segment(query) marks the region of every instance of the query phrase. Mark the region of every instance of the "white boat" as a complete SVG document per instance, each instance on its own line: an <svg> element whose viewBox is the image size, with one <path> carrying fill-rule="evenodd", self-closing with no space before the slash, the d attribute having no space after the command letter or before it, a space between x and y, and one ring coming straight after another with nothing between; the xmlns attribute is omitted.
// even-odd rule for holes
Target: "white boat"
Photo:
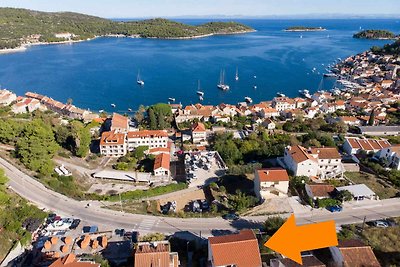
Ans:
<svg viewBox="0 0 400 267"><path fill-rule="evenodd" d="M311 94L310 94L309 90L305 89L303 90L299 90L299 94L306 97L307 98L311 98Z"/></svg>
<svg viewBox="0 0 400 267"><path fill-rule="evenodd" d="M257 89L257 86L255 85L252 87L255 89Z"/></svg>
<svg viewBox="0 0 400 267"><path fill-rule="evenodd" d="M111 104L111 107L115 108L117 106L115 104Z"/></svg>
<svg viewBox="0 0 400 267"><path fill-rule="evenodd" d="M277 92L277 96L281 97L285 97L286 95L280 92Z"/></svg>
<svg viewBox="0 0 400 267"><path fill-rule="evenodd" d="M336 74L332 73L324 73L323 76L326 77L331 78L335 78L338 76Z"/></svg>
<svg viewBox="0 0 400 267"><path fill-rule="evenodd" d="M303 37L303 35L300 35L300 39L304 38Z"/></svg>
<svg viewBox="0 0 400 267"><path fill-rule="evenodd" d="M238 70L238 66L236 69L235 80L238 81L239 79Z"/></svg>
<svg viewBox="0 0 400 267"><path fill-rule="evenodd" d="M200 80L198 80L198 90L196 91L197 95L202 96L204 96L204 92L202 90L201 92Z"/></svg>
<svg viewBox="0 0 400 267"><path fill-rule="evenodd" d="M105 111L103 110L99 110L99 113L103 113Z"/></svg>
<svg viewBox="0 0 400 267"><path fill-rule="evenodd" d="M256 75L253 76L255 80L257 77Z"/></svg>
<svg viewBox="0 0 400 267"><path fill-rule="evenodd" d="M127 111L132 112L132 109L130 108L127 109L129 110Z"/></svg>
<svg viewBox="0 0 400 267"><path fill-rule="evenodd" d="M176 99L174 98L168 98L169 101L174 102L175 102Z"/></svg>
<svg viewBox="0 0 400 267"><path fill-rule="evenodd" d="M244 98L247 103L252 103L253 102L252 98L251 98L247 96Z"/></svg>
<svg viewBox="0 0 400 267"><path fill-rule="evenodd" d="M224 91L226 91L230 89L229 85L226 85L224 82L225 75L225 71L223 69L220 74L220 80L218 85L216 86L220 89Z"/></svg>
<svg viewBox="0 0 400 267"><path fill-rule="evenodd" d="M200 95L199 98L200 101L203 101L204 100L203 96Z"/></svg>
<svg viewBox="0 0 400 267"><path fill-rule="evenodd" d="M140 71L138 71L137 80L137 84L141 86L145 85L144 84L144 82L140 77Z"/></svg>

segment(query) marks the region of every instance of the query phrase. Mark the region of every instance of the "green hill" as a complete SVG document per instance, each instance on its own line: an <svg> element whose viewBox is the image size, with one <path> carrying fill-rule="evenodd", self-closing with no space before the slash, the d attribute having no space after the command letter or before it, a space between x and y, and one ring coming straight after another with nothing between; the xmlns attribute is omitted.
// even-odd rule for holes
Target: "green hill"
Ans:
<svg viewBox="0 0 400 267"><path fill-rule="evenodd" d="M211 34L227 34L252 31L253 29L243 24L232 22L212 22L196 26L188 25L164 19L155 19L139 21L120 22L77 13L67 12L52 13L35 11L23 9L7 8L0 8L0 49L9 48L15 48L27 43L44 42L56 42L65 41L65 38L60 38L55 34L62 33L71 33L70 40L84 40L98 36L114 35L137 36L147 38L187 38Z"/></svg>
<svg viewBox="0 0 400 267"><path fill-rule="evenodd" d="M395 39L396 37L396 35L392 32L385 30L366 30L362 31L353 35L354 38L365 39Z"/></svg>

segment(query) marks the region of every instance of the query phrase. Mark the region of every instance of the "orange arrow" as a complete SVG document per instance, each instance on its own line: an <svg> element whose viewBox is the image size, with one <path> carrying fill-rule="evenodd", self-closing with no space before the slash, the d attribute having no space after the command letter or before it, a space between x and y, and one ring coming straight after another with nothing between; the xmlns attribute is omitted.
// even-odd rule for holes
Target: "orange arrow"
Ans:
<svg viewBox="0 0 400 267"><path fill-rule="evenodd" d="M269 248L287 257L300 264L302 264L301 252L311 250L334 246L338 245L335 223L334 221L330 221L300 226L296 226L295 217L292 215L281 227L264 245Z"/></svg>

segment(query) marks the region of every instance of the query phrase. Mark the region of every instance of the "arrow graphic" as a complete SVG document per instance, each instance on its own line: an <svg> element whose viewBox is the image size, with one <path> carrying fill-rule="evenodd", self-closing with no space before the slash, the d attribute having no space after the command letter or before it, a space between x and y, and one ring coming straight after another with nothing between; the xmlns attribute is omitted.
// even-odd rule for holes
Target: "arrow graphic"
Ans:
<svg viewBox="0 0 400 267"><path fill-rule="evenodd" d="M296 216L292 215L281 227L264 245L269 248L287 257L300 264L302 264L301 252L311 250L334 246L338 245L335 223L334 221L330 221L300 226L296 226L295 217Z"/></svg>

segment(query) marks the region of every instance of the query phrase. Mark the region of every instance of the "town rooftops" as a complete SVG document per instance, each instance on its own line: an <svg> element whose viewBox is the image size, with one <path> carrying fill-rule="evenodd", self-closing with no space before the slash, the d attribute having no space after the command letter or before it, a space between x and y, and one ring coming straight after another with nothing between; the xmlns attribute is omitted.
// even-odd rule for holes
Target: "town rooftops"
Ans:
<svg viewBox="0 0 400 267"><path fill-rule="evenodd" d="M390 147L392 145L386 140L364 139L361 139L356 137L350 137L345 139L347 140L349 145L354 149L360 149L368 151L377 150Z"/></svg>
<svg viewBox="0 0 400 267"><path fill-rule="evenodd" d="M372 196L376 195L375 194L373 191L364 184L358 184L354 185L351 185L347 186L337 187L336 190L341 191L347 190L348 191L355 197Z"/></svg>
<svg viewBox="0 0 400 267"><path fill-rule="evenodd" d="M112 119L111 122L111 130L121 129L127 131L129 128L129 120L128 118L117 113L113 113Z"/></svg>
<svg viewBox="0 0 400 267"><path fill-rule="evenodd" d="M125 134L121 133L117 133L113 131L108 131L110 132L103 132L100 141L100 145L123 145L125 142Z"/></svg>
<svg viewBox="0 0 400 267"><path fill-rule="evenodd" d="M135 250L134 255L134 265L137 266L149 267L153 266L162 267L177 267L179 262L177 253L170 253L170 245L168 241L158 241L160 242L148 243L149 242L138 243Z"/></svg>
<svg viewBox="0 0 400 267"><path fill-rule="evenodd" d="M141 131L132 131L127 134L128 139L133 138L147 138L164 137L168 137L168 135L166 131L164 130L143 130Z"/></svg>
<svg viewBox="0 0 400 267"><path fill-rule="evenodd" d="M329 197L331 192L333 192L335 188L333 185L327 184L308 184L307 186L309 187L314 197Z"/></svg>
<svg viewBox="0 0 400 267"><path fill-rule="evenodd" d="M212 255L212 259L215 266L230 266L230 265L238 267L262 267L261 259L259 251L258 242L252 230L243 230L239 232L241 233L214 237L209 237L209 242Z"/></svg>
<svg viewBox="0 0 400 267"><path fill-rule="evenodd" d="M74 254L68 254L67 256L60 258L50 265L49 267L93 267L100 267L100 264L86 261L79 261Z"/></svg>
<svg viewBox="0 0 400 267"><path fill-rule="evenodd" d="M319 259L312 255L306 255L308 256L303 256L302 259L303 265L301 265L288 258L278 259L273 259L272 262L278 262L278 261L283 264L284 267L326 267L326 265L319 260ZM283 265L278 265L275 264L271 266L281 266Z"/></svg>
<svg viewBox="0 0 400 267"><path fill-rule="evenodd" d="M154 166L154 170L161 168L163 168L169 170L170 168L170 156L169 154L161 153L155 157Z"/></svg>
<svg viewBox="0 0 400 267"><path fill-rule="evenodd" d="M195 132L205 132L206 130L206 129L203 123L199 122L198 122L192 125L192 131Z"/></svg>
<svg viewBox="0 0 400 267"><path fill-rule="evenodd" d="M269 169L263 169L257 170L258 175L260 180L260 182L274 182L285 181L289 181L289 177L287 172L285 169L279 168L271 168Z"/></svg>
<svg viewBox="0 0 400 267"><path fill-rule="evenodd" d="M339 242L338 248L343 258L344 266L359 267L366 267L364 266L373 267L379 267L381 266L373 252L371 247L366 245L358 240L344 240Z"/></svg>

